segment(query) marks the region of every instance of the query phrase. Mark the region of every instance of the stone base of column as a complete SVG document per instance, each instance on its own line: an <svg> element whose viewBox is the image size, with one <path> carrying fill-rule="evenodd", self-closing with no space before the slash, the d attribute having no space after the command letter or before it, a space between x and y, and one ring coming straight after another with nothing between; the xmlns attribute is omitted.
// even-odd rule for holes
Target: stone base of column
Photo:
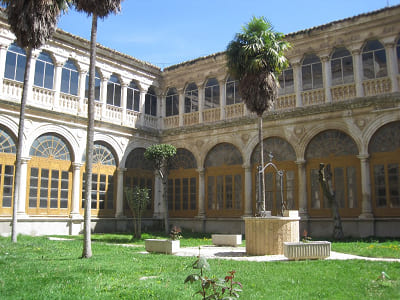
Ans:
<svg viewBox="0 0 400 300"><path fill-rule="evenodd" d="M362 218L360 214L358 225L359 236L362 238L370 237L375 235L375 222L373 218L374 217L368 218L367 219L364 215Z"/></svg>
<svg viewBox="0 0 400 300"><path fill-rule="evenodd" d="M79 213L71 213L70 218L70 227L69 234L72 235L77 235L81 234L83 229L82 226L84 219Z"/></svg>

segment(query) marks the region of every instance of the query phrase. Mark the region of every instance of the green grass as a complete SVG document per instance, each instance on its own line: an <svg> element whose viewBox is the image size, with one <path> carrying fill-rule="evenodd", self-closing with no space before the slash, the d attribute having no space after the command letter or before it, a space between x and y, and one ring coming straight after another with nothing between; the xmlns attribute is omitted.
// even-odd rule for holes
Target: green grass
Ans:
<svg viewBox="0 0 400 300"><path fill-rule="evenodd" d="M366 240L364 241L336 242L332 244L332 250L334 251L353 254L367 257L394 258L400 259L400 240L386 240L382 241L376 240Z"/></svg>
<svg viewBox="0 0 400 300"><path fill-rule="evenodd" d="M144 248L143 240L133 242L130 235L93 235L93 257L89 259L80 259L82 251L82 237L76 237L71 241L57 241L49 240L45 237L34 237L19 236L18 244L12 244L9 238L0 238L0 299L163 299L190 299L199 286L183 283L187 275L196 272L191 267L195 258L156 254L143 254ZM400 263L360 261L362 260L338 261L329 260L289 262L250 262L208 259L212 274L222 278L231 270L236 270L236 279L243 284L241 299L400 299ZM346 243L333 243L332 247L336 252L340 248L359 251L376 244L364 242L350 242ZM210 238L206 235L186 237L180 242L192 246L210 244ZM386 273L391 279L379 279L381 272ZM374 245L370 253L381 253ZM136 247L124 247L118 244L134 244ZM163 235L144 235L145 238ZM198 296L193 299L202 299Z"/></svg>

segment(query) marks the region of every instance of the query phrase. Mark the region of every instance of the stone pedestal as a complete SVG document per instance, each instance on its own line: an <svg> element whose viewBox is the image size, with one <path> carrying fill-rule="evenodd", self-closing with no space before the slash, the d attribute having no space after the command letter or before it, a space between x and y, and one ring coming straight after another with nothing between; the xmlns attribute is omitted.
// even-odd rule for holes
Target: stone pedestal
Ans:
<svg viewBox="0 0 400 300"><path fill-rule="evenodd" d="M146 251L151 252L162 253L169 254L173 254L179 251L180 249L180 241L178 240L157 239L145 239L145 247Z"/></svg>
<svg viewBox="0 0 400 300"><path fill-rule="evenodd" d="M298 211L290 211L287 217L278 217L274 216L262 217L245 217L245 228L246 250L247 255L281 255L284 253L283 246L283 242L299 242L299 222Z"/></svg>
<svg viewBox="0 0 400 300"><path fill-rule="evenodd" d="M217 246L229 246L236 247L241 245L242 241L242 235L240 234L212 234L212 243Z"/></svg>
<svg viewBox="0 0 400 300"><path fill-rule="evenodd" d="M330 256L331 247L331 243L326 241L315 241L313 242L300 242L296 243L286 242L284 244L284 255L290 260L315 259L324 259Z"/></svg>

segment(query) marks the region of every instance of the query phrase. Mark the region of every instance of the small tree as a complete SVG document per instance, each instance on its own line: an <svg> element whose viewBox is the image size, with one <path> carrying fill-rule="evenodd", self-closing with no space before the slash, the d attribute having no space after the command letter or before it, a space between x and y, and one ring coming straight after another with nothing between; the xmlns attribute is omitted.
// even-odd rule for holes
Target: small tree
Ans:
<svg viewBox="0 0 400 300"><path fill-rule="evenodd" d="M332 184L332 175L329 163L326 167L323 163L320 163L319 174L319 180L321 187L323 191L323 195L325 196L332 208L333 222L334 227L333 232L333 238L340 241L344 237L341 219L339 212L339 207Z"/></svg>
<svg viewBox="0 0 400 300"><path fill-rule="evenodd" d="M133 187L135 188L127 187L125 189L125 195L129 206L132 212L134 225L134 238L141 239L141 229L142 215L146 208L150 200L150 196L149 195L150 191L147 187L142 188L138 186Z"/></svg>
<svg viewBox="0 0 400 300"><path fill-rule="evenodd" d="M158 172L162 181L163 187L163 194L162 198L164 205L164 220L165 234L168 234L169 225L168 222L168 209L167 186L168 180L169 164L171 160L176 154L176 149L173 145L167 144L159 144L157 145L153 145L147 148L144 154L145 158L153 162L154 169Z"/></svg>

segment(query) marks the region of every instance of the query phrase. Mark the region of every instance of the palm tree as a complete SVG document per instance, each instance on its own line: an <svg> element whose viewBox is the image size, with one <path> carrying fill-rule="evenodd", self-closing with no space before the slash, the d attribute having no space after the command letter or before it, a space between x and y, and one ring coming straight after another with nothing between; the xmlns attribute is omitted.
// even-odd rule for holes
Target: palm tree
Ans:
<svg viewBox="0 0 400 300"><path fill-rule="evenodd" d="M13 243L17 242L17 206L19 195L18 190L21 180L21 159L23 144L23 139L25 115L25 108L28 94L29 76L31 65L32 50L42 47L55 31L60 12L67 8L68 1L62 0L1 0L1 4L5 7L5 11L12 31L15 35L17 44L21 47L26 49L26 60L23 89L21 100L17 144L14 183L13 206L12 229L11 238Z"/></svg>
<svg viewBox="0 0 400 300"><path fill-rule="evenodd" d="M111 13L116 13L120 11L120 6L121 0L72 0L77 10L78 11L82 11L92 16L92 22L90 48L89 84L88 107L87 142L86 140L86 166L85 171L86 175L85 194L84 227L83 251L82 258L89 258L92 256L91 243L91 200L92 178L92 166L94 142L94 115L95 81L96 48L97 30L97 17L104 18Z"/></svg>
<svg viewBox="0 0 400 300"><path fill-rule="evenodd" d="M263 17L258 18L253 17L249 23L242 28L242 32L236 34L234 39L228 44L226 53L228 72L239 81L239 92L249 111L257 113L258 119L258 132L260 148L260 169L264 167L262 130L262 116L265 111L272 108L274 101L277 97L278 84L277 77L288 64L286 59L283 54L290 46L288 42L284 41L284 35L275 31L270 23ZM265 197L264 188L265 184L264 173L261 171L259 178L259 196L257 211L259 215L265 210Z"/></svg>

